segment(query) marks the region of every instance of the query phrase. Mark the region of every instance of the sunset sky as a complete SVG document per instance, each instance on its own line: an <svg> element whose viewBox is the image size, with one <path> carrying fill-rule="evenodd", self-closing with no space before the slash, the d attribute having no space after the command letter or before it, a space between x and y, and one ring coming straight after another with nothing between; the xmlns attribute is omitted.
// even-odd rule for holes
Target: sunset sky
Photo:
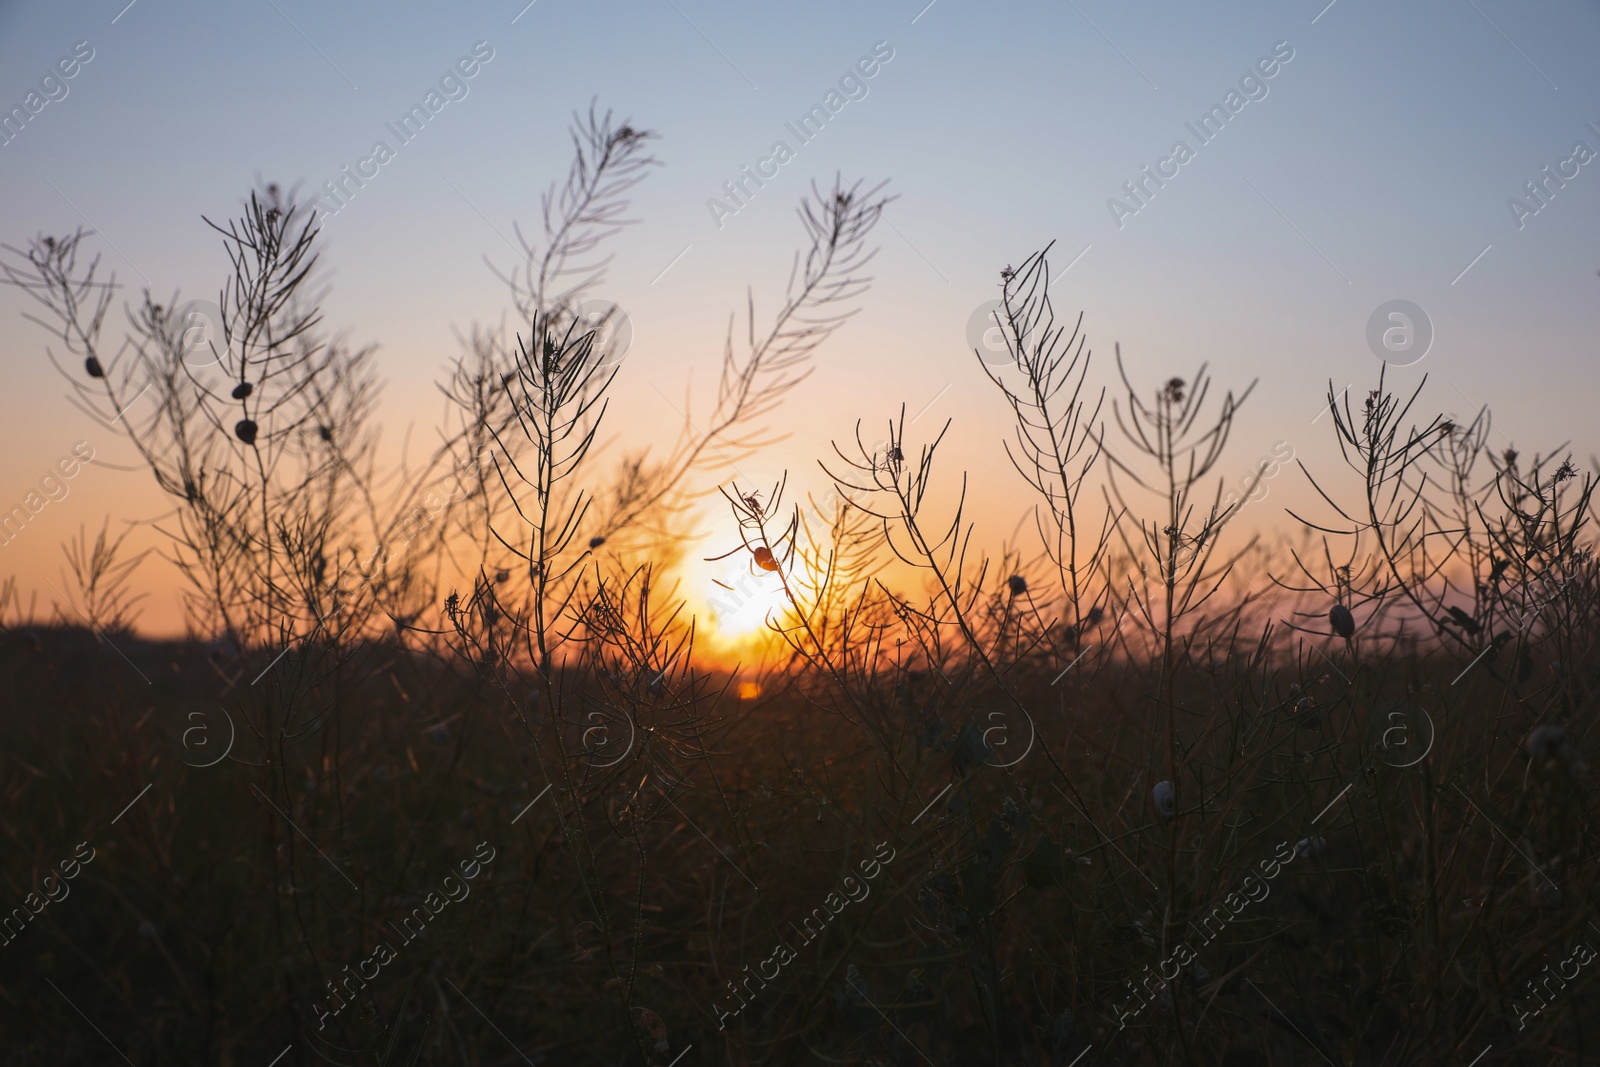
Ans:
<svg viewBox="0 0 1600 1067"><path fill-rule="evenodd" d="M891 179L872 291L774 421L787 442L716 476L767 485L789 468L798 491L823 487L816 462L866 418L870 440L903 403L929 438L952 417L945 476L971 471L974 512L990 545L1009 537L1030 506L999 445L1005 412L966 340L973 311L998 294L999 271L1052 240L1057 314L1084 313L1098 384L1115 385L1112 343L1147 387L1206 362L1222 388L1260 379L1219 471L1234 483L1282 441L1316 471L1338 462L1322 400L1329 378L1364 395L1381 367L1367 343L1368 319L1387 301L1410 300L1432 320L1432 349L1392 377L1405 387L1430 374L1421 417L1493 407L1497 429L1527 453L1569 441L1581 470L1600 449L1596 339L1600 308L1600 4L1556 1L1536 9L1498 0L1120 5L1101 0L983 4L960 0L754 5L688 0L324 4L301 0L0 3L0 110L53 96L0 144L1 242L92 227L105 262L130 289L213 297L227 264L200 216L228 217L258 181L303 182L305 199L386 144L393 153L325 226L329 324L380 348L387 438L429 441L442 409L434 383L472 323L498 320L508 301L483 259L508 266L513 220L537 226L540 193L568 167L571 112L598 103L659 134L660 167L639 189L604 295L627 311L633 330L610 427L629 441L671 440L686 385L705 406L729 320L753 287L758 323L771 319L801 235L793 210L813 179ZM70 406L21 293L0 290L0 511L19 503L80 440L96 457L0 554L0 570L49 603L63 539L105 517L146 520L169 509L124 441ZM1312 496L1291 464L1240 523L1267 529ZM179 620L170 572L153 560L143 576L149 629L170 632ZM692 559L724 553L737 536L723 509L710 505ZM742 206L723 193L782 142L788 158ZM451 97L408 142L388 129L433 89ZM791 128L833 91L845 102L804 142ZM718 570L698 568L685 591L704 599Z"/></svg>

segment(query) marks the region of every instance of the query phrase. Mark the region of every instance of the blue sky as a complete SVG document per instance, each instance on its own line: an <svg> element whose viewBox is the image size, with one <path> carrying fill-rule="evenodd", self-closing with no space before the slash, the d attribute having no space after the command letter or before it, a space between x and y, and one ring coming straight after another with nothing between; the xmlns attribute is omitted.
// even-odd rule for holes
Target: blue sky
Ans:
<svg viewBox="0 0 1600 1067"><path fill-rule="evenodd" d="M1260 379L1223 470L1240 475L1282 439L1313 467L1333 458L1326 418L1313 425L1328 378L1370 389L1380 365L1363 339L1372 310L1397 297L1421 306L1436 331L1429 355L1394 376L1403 385L1429 372L1429 408L1462 414L1489 402L1500 429L1526 451L1570 439L1580 462L1600 449L1591 408L1600 390L1594 340L1600 309L1600 160L1585 165L1520 227L1506 202L1583 142L1600 153L1600 5L1558 1L1530 10L1504 1L1180 4L904 2L743 5L695 0L573 4L568 0L420 3L94 1L68 5L0 2L0 107L10 110L81 40L95 55L0 153L4 242L91 225L121 281L204 296L221 281L220 245L198 216L226 217L259 178L316 186L359 158L479 40L494 56L327 226L328 321L380 347L390 434L424 433L439 412L432 384L471 322L497 320L507 302L482 257L506 264L512 220L536 221L539 193L567 167L566 123L593 99L657 133L662 166L640 189L605 295L627 309L635 331L615 416L630 434L670 433L678 416L660 397L710 385L729 315L753 286L759 317L776 305L799 234L792 209L812 178L893 179L874 291L776 420L793 438L745 468L758 481L788 467L816 486L815 460L860 417L881 422L906 403L931 431L954 416L949 463L984 473L973 493L1004 537L1025 507L996 444L1003 411L966 347L966 319L997 291L998 269L1053 240L1058 312L1083 310L1100 382L1113 383L1112 342L1149 384L1208 361L1221 386ZM0 364L6 369L0 503L20 497L75 440L101 435L100 456L127 461L126 448L67 405L18 293L0 292ZM154 515L165 507L141 478L94 468L14 546L5 573L54 557L54 543L104 514ZM801 146L785 131L881 41L894 54L815 139ZM1294 55L1204 147L1187 130L1282 41ZM744 209L718 226L706 203L782 138L796 154ZM1119 229L1107 203L1182 138L1196 154ZM1306 494L1295 471L1260 515L1265 523Z"/></svg>

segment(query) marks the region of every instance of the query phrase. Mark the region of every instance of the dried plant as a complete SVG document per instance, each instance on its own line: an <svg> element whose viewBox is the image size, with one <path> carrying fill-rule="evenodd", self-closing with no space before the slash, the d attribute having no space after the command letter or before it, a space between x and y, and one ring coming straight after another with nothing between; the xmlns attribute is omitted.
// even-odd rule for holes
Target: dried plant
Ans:
<svg viewBox="0 0 1600 1067"><path fill-rule="evenodd" d="M985 458L1020 475L1033 528L1004 540L947 465L950 423L919 436L904 410L833 448L824 497L796 502L787 475L757 486L720 468L773 446L772 416L866 294L883 186L811 187L787 292L763 318L752 294L728 331L714 396L663 451L608 434L608 402L629 375L592 312L656 134L592 109L575 121L572 166L542 199L537 240L521 227L504 323L472 327L440 384L447 408L437 442L415 466L379 452L375 362L322 324L317 231L291 195L269 185L217 231L228 257L216 327L199 350L177 298L132 304L123 338L107 339L114 294L82 231L12 249L6 278L36 297L75 401L122 432L177 510L157 526L187 582L192 641L139 640L128 533L77 537L52 624L0 583L0 682L27 713L1 718L0 888L19 902L62 882L54 842L87 837L108 858L84 864L72 896L10 913L0 937L7 1063L92 1061L103 1037L137 1063L242 1062L275 1043L343 1063L729 1063L1152 1064L1579 1062L1595 1041L1580 989L1552 979L1595 917L1590 722L1600 675L1600 567L1594 555L1594 482L1561 447L1527 457L1497 444L1487 411L1410 423L1423 389L1396 398L1383 374L1362 404L1327 393L1347 472L1304 471L1323 504L1280 542L1238 531L1241 500L1210 489L1252 385L1214 401L1208 370L1141 386L1120 353L1109 420L1082 315L1056 320L1047 247L1003 272L996 320L1010 362L981 368L1015 433ZM711 551L777 588L765 630L737 662L711 655L666 534L691 533L689 504L715 491L727 502Z"/></svg>

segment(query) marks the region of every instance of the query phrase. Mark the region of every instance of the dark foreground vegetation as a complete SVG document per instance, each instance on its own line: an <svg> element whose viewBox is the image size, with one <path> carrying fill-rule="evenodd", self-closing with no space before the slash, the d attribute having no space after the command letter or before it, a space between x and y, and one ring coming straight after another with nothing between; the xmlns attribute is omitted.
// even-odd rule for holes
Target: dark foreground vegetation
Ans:
<svg viewBox="0 0 1600 1067"><path fill-rule="evenodd" d="M576 128L577 160L544 202L544 237L509 271L512 329L474 331L442 384L455 416L420 467L382 468L375 433L373 355L323 331L315 293L316 228L283 190L267 188L219 230L233 269L204 350L154 294L128 306L127 344L105 339L113 298L79 234L38 238L8 260L8 278L39 298L58 363L87 403L121 424L175 510L160 526L186 582L194 638L162 645L135 636L129 558L114 535L78 539L54 616L0 596L1 890L0 1039L6 1064L1032 1064L1575 1064L1600 1062L1591 723L1600 670L1600 571L1591 552L1592 480L1566 460L1493 447L1487 412L1466 423L1422 416L1423 390L1327 396L1347 470L1277 474L1313 478L1322 495L1300 538L1268 548L1237 533L1271 463L1225 497L1219 467L1242 395L1214 396L1206 372L1143 386L1128 377L1107 404L1077 322L1054 319L1045 252L1002 272L997 322L1010 358L976 368L1014 412L1017 434L993 463L1037 502L1033 548L986 554L937 445L881 410L823 461L835 491L800 508L777 486L742 485L728 466L768 445L762 421L864 292L880 193L843 182L806 200L791 286L772 314L731 332L716 398L668 449L609 452L599 428L618 366L603 348L606 322L581 310L650 157L651 134L592 114ZM782 583L763 669L736 673L703 657L670 571L689 505L710 486L724 491L723 549Z"/></svg>

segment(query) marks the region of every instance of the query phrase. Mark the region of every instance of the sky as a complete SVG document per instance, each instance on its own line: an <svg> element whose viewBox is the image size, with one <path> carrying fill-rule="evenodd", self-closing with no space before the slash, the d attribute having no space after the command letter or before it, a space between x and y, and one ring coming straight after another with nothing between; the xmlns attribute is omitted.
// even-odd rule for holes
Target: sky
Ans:
<svg viewBox="0 0 1600 1067"><path fill-rule="evenodd" d="M262 180L317 189L388 142L394 153L325 225L326 322L379 349L388 439L428 436L441 411L435 384L472 323L499 321L507 296L485 262L510 263L512 223L537 223L540 193L567 170L571 114L595 102L658 134L659 167L639 189L602 296L625 310L635 335L619 376L612 425L630 441L669 440L686 387L706 403L730 317L752 293L759 322L776 308L801 234L793 210L813 181L890 179L872 291L773 420L787 441L718 476L768 484L787 469L798 491L823 487L816 463L861 420L879 427L904 405L928 438L953 418L943 469L950 485L967 469L981 540L998 546L1031 506L1000 448L1006 412L971 351L969 320L998 294L999 270L1051 242L1057 315L1084 314L1096 383L1115 388L1114 343L1145 393L1207 362L1219 388L1256 386L1218 471L1231 484L1285 446L1315 471L1337 465L1324 391L1373 388L1382 363L1368 339L1395 325L1384 305L1406 300L1414 333L1432 344L1390 354L1392 383L1406 388L1429 376L1421 407L1462 417L1490 404L1497 442L1531 452L1567 443L1581 469L1594 469L1600 276L1600 4L1557 0L1531 10L1504 0L1191 4L950 0L764 5L685 0L329 4L309 0L0 2L0 109L38 107L0 143L0 243L85 227L128 292L214 294L227 264L201 217L226 218ZM0 289L0 512L21 501L81 441L96 457L0 551L0 572L48 604L63 542L83 526L146 520L170 509L117 432L71 407L20 292ZM1240 522L1269 530L1313 496L1291 463ZM422 131L404 144L387 129L469 56L480 59ZM180 622L171 574L154 560L141 571L149 630L170 633ZM743 205L722 192L780 142L793 154ZM788 128L836 89L849 95L821 132L803 143ZM694 557L726 551L733 523L710 508Z"/></svg>

